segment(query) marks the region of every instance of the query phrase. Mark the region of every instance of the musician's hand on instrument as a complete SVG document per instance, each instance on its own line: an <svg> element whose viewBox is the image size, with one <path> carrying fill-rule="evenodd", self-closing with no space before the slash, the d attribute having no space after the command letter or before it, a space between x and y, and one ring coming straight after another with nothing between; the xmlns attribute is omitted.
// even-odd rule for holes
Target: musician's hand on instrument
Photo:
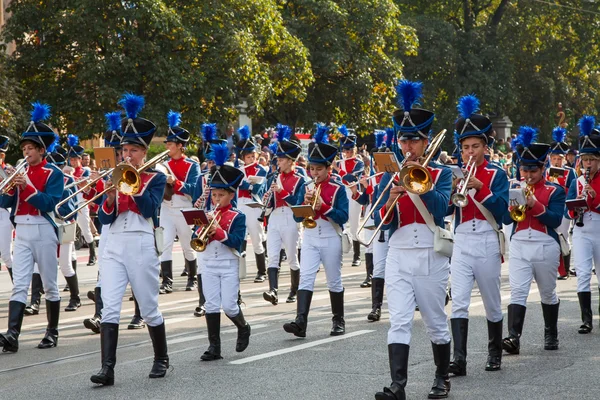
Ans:
<svg viewBox="0 0 600 400"><path fill-rule="evenodd" d="M208 237L212 237L216 232L217 228L217 224L213 224L208 230L207 233Z"/></svg>
<svg viewBox="0 0 600 400"><path fill-rule="evenodd" d="M279 193L282 189L277 183L273 183L271 186L270 190L276 193Z"/></svg>
<svg viewBox="0 0 600 400"><path fill-rule="evenodd" d="M352 195L356 195L358 192L358 185L354 185L349 187L352 193Z"/></svg>
<svg viewBox="0 0 600 400"><path fill-rule="evenodd" d="M27 185L27 181L24 175L20 174L18 174L18 176L17 174L13 180L14 184L14 185L20 187L21 191L25 189Z"/></svg>
<svg viewBox="0 0 600 400"><path fill-rule="evenodd" d="M167 175L167 183L169 184L173 184L175 180L175 178L171 175Z"/></svg>
<svg viewBox="0 0 600 400"><path fill-rule="evenodd" d="M596 193L594 189L593 189L591 185L587 184L584 189L589 196L593 199L596 197Z"/></svg>
<svg viewBox="0 0 600 400"><path fill-rule="evenodd" d="M310 190L306 191L304 200L305 204L312 204L312 202L314 198L314 190Z"/></svg>
<svg viewBox="0 0 600 400"><path fill-rule="evenodd" d="M198 198L194 204L194 207L197 208L201 208L203 207L202 200L203 200L201 196L200 198Z"/></svg>
<svg viewBox="0 0 600 400"><path fill-rule="evenodd" d="M467 183L467 189L471 189L473 188L477 190L479 190L483 187L483 183L478 179L474 176L471 176L468 182Z"/></svg>
<svg viewBox="0 0 600 400"><path fill-rule="evenodd" d="M320 210L323 203L321 197L317 198L314 209L317 211L319 211Z"/></svg>
<svg viewBox="0 0 600 400"><path fill-rule="evenodd" d="M528 196L526 200L526 204L528 208L533 208L537 200L536 199L534 196Z"/></svg>
<svg viewBox="0 0 600 400"><path fill-rule="evenodd" d="M98 171L92 171L90 174L90 179L93 180L97 180L99 178L100 174Z"/></svg>

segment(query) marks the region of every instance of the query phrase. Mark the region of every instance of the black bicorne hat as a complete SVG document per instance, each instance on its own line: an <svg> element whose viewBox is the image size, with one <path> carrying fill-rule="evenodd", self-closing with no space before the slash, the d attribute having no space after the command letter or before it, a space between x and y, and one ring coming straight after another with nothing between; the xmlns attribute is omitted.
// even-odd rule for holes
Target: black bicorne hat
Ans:
<svg viewBox="0 0 600 400"><path fill-rule="evenodd" d="M519 166L526 169L531 167L540 168L544 167L550 148L550 144L540 143L534 143L534 141L537 137L537 130L529 126L521 126L519 129L519 134L512 144L515 150Z"/></svg>
<svg viewBox="0 0 600 400"><path fill-rule="evenodd" d="M329 129L326 125L319 124L315 134L313 137L313 142L309 144L308 153L308 162L314 164L321 164L326 166L330 166L338 153L338 147L328 144L328 137Z"/></svg>
<svg viewBox="0 0 600 400"><path fill-rule="evenodd" d="M145 100L143 96L128 93L123 96L119 102L126 112L126 118L123 118L121 122L121 128L123 135L120 145L131 144L139 145L145 148L148 148L156 131L156 125L147 119L139 118L138 115L145 105Z"/></svg>
<svg viewBox="0 0 600 400"><path fill-rule="evenodd" d="M181 119L181 114L177 112L171 110L167 115L168 124L169 128L168 130L168 134L164 142L165 143L169 142L180 143L185 147L189 141L190 137L190 133L185 129L180 127Z"/></svg>
<svg viewBox="0 0 600 400"><path fill-rule="evenodd" d="M459 112L459 117L455 124L455 130L458 136L458 142L470 137L479 137L485 140L489 147L493 145L493 139L490 135L492 132L492 123L490 119L483 115L475 113L480 110L479 109L480 104L479 99L473 94L460 97L457 108Z"/></svg>
<svg viewBox="0 0 600 400"><path fill-rule="evenodd" d="M58 135L46 124L42 121L47 120L50 116L50 106L39 102L32 103L33 109L31 112L31 120L27 128L23 134L19 143L19 147L24 142L28 141L33 142L43 147L48 153L51 152L58 142Z"/></svg>
<svg viewBox="0 0 600 400"><path fill-rule="evenodd" d="M428 139L429 132L433 123L435 116L434 112L424 109L412 107L418 103L422 96L422 82L413 82L406 80L401 80L396 88L396 91L399 98L398 102L402 107L402 109L396 110L393 114L394 127L398 134L398 136L401 140L420 139Z"/></svg>
<svg viewBox="0 0 600 400"><path fill-rule="evenodd" d="M212 144L212 150L208 157L214 161L216 165L211 168L211 174L210 187L213 188L225 189L231 191L235 191L240 184L244 176L244 172L237 168L231 165L227 165L226 162L229 158L230 154L227 143Z"/></svg>
<svg viewBox="0 0 600 400"><path fill-rule="evenodd" d="M253 152L257 151L257 146L252 137L250 129L247 125L245 125L239 129L238 132L240 136L240 140L236 144L235 148L239 155L243 155L243 153Z"/></svg>
<svg viewBox="0 0 600 400"><path fill-rule="evenodd" d="M10 142L9 137L0 135L0 152L5 152L8 150L9 144Z"/></svg>
<svg viewBox="0 0 600 400"><path fill-rule="evenodd" d="M599 129L595 125L595 117L586 115L581 118L579 122L580 133L579 136L579 149L580 155L587 154L596 154L600 153L600 133Z"/></svg>

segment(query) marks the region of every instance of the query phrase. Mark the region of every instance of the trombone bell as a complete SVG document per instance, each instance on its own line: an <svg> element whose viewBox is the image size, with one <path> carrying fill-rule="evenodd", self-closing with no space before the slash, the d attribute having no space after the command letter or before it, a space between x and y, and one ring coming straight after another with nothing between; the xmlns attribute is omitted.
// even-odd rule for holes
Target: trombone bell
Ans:
<svg viewBox="0 0 600 400"><path fill-rule="evenodd" d="M423 166L409 165L402 169L400 173L400 180L403 186L411 193L420 195L429 192L433 186L431 176L428 170Z"/></svg>

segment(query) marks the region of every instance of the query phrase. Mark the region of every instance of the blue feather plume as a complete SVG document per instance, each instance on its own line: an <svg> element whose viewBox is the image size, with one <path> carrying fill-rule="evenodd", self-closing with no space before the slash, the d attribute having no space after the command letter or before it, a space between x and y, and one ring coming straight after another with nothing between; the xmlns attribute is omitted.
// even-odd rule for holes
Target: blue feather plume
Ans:
<svg viewBox="0 0 600 400"><path fill-rule="evenodd" d="M47 104L45 104L38 102L34 102L36 103L32 103L33 108L31 112L31 120L35 123L46 120L50 117L50 111L51 107Z"/></svg>
<svg viewBox="0 0 600 400"><path fill-rule="evenodd" d="M479 110L480 102L478 98L475 95L471 94L462 97L459 99L457 107L459 113L461 117L465 119L470 118L471 115Z"/></svg>
<svg viewBox="0 0 600 400"><path fill-rule="evenodd" d="M107 127L107 130L120 132L121 128L121 113L119 112L113 112L105 114L105 118Z"/></svg>
<svg viewBox="0 0 600 400"><path fill-rule="evenodd" d="M55 132L54 136L54 140L48 147L47 145L46 152L48 154L54 152L55 148L59 145L59 137Z"/></svg>
<svg viewBox="0 0 600 400"><path fill-rule="evenodd" d="M401 105L404 111L410 111L414 104L418 103L422 96L422 82L414 82L404 79L399 81L399 83L396 87L396 91L398 96L398 104Z"/></svg>
<svg viewBox="0 0 600 400"><path fill-rule="evenodd" d="M216 139L216 131L217 133L216 123L206 123L202 125L201 130L202 138L204 143L210 143L214 140Z"/></svg>
<svg viewBox="0 0 600 400"><path fill-rule="evenodd" d="M135 119L139 113L143 108L145 104L145 100L143 96L137 95L130 93L125 93L119 101L118 104L122 106L126 112L128 118Z"/></svg>
<svg viewBox="0 0 600 400"><path fill-rule="evenodd" d="M375 148L379 148L382 147L384 139L385 134L386 132L382 130L375 130L374 134L375 140Z"/></svg>
<svg viewBox="0 0 600 400"><path fill-rule="evenodd" d="M180 125L181 121L181 114L172 110L170 110L167 115L167 117L168 123L170 128L178 127Z"/></svg>
<svg viewBox="0 0 600 400"><path fill-rule="evenodd" d="M79 140L78 136L71 134L70 133L67 137L67 143L69 147L73 147L79 144Z"/></svg>
<svg viewBox="0 0 600 400"><path fill-rule="evenodd" d="M225 162L229 159L230 155L229 149L227 143L218 143L211 146L212 150L209 154L209 158L214 161L217 166L221 166L225 164Z"/></svg>
<svg viewBox="0 0 600 400"><path fill-rule="evenodd" d="M271 143L268 147L270 151L272 154L276 154L278 150L278 144L275 140L275 142Z"/></svg>
<svg viewBox="0 0 600 400"><path fill-rule="evenodd" d="M591 133L594 128L595 124L595 117L593 116L588 115L584 115L579 121L580 136L587 136Z"/></svg>
<svg viewBox="0 0 600 400"><path fill-rule="evenodd" d="M460 140L460 135L455 129L454 134L454 142L455 146L457 146L460 150L461 146L459 138Z"/></svg>
<svg viewBox="0 0 600 400"><path fill-rule="evenodd" d="M277 138L280 141L285 140L289 140L291 137L292 132L290 127L286 125L281 124L277 124L276 128L276 132Z"/></svg>
<svg viewBox="0 0 600 400"><path fill-rule="evenodd" d="M250 139L251 133L250 128L246 125L245 125L240 128L239 128L238 132L241 140L245 141L249 139Z"/></svg>
<svg viewBox="0 0 600 400"><path fill-rule="evenodd" d="M385 143L387 148L391 149L394 136L395 136L395 132L393 128L389 127L385 129L386 134L385 139Z"/></svg>
<svg viewBox="0 0 600 400"><path fill-rule="evenodd" d="M528 126L521 126L519 129L518 137L519 141L519 145L520 144L525 147L528 147L536 140L537 136L537 131L535 128Z"/></svg>
<svg viewBox="0 0 600 400"><path fill-rule="evenodd" d="M316 143L322 143L326 144L330 142L328 137L329 131L329 127L323 124L316 124L316 131L313 137L313 141Z"/></svg>
<svg viewBox="0 0 600 400"><path fill-rule="evenodd" d="M567 132L565 128L559 127L557 127L553 129L552 136L553 140L560 143L565 141L564 140Z"/></svg>
<svg viewBox="0 0 600 400"><path fill-rule="evenodd" d="M338 127L338 131L345 137L348 137L349 133L348 129L345 124L342 124L342 125Z"/></svg>

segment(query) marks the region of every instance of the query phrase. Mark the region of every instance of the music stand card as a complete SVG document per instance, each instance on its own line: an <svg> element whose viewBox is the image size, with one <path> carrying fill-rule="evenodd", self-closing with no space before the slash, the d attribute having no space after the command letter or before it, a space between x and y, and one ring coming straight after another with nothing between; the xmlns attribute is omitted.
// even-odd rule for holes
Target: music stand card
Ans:
<svg viewBox="0 0 600 400"><path fill-rule="evenodd" d="M265 206L262 203L258 202L249 202L251 203L247 203L244 205L250 208L261 208Z"/></svg>
<svg viewBox="0 0 600 400"><path fill-rule="evenodd" d="M292 206L291 208L294 215L295 216L299 218L315 217L317 215L316 214L311 205L299 205L295 206Z"/></svg>
<svg viewBox="0 0 600 400"><path fill-rule="evenodd" d="M98 169L103 170L109 169L111 168L115 168L117 164L116 159L116 152L114 148L110 147L99 147L94 149L94 156Z"/></svg>
<svg viewBox="0 0 600 400"><path fill-rule="evenodd" d="M588 208L587 203L585 199L572 199L570 200L566 200L565 203L568 210L572 210L584 208Z"/></svg>
<svg viewBox="0 0 600 400"><path fill-rule="evenodd" d="M565 168L554 167L550 167L549 170L549 176L558 176L560 177L564 175Z"/></svg>
<svg viewBox="0 0 600 400"><path fill-rule="evenodd" d="M193 225L197 226L206 225L209 223L208 218L205 211L200 209L194 208L189 208L185 209L180 209L188 225Z"/></svg>
<svg viewBox="0 0 600 400"><path fill-rule="evenodd" d="M519 205L525 205L527 201L524 195L523 190L522 188L517 188L513 189L509 189L509 205L514 205L515 203Z"/></svg>
<svg viewBox="0 0 600 400"><path fill-rule="evenodd" d="M266 178L265 177L257 176L250 176L246 179L252 184L263 184L266 180Z"/></svg>
<svg viewBox="0 0 600 400"><path fill-rule="evenodd" d="M377 166L377 170L391 173L400 173L400 166L396 157L393 152L376 152L372 154Z"/></svg>
<svg viewBox="0 0 600 400"><path fill-rule="evenodd" d="M451 170L454 177L454 178L458 179L462 179L464 178L464 174L461 167L457 165L448 165Z"/></svg>

